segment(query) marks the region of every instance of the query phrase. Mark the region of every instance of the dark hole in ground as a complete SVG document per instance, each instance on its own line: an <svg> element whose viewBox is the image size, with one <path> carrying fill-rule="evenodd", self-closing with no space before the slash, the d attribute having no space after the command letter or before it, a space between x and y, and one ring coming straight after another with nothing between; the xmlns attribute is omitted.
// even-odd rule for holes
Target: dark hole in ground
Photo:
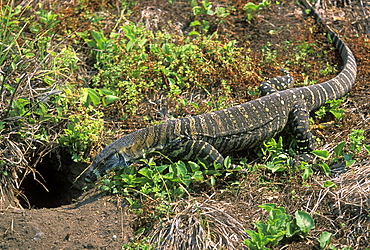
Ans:
<svg viewBox="0 0 370 250"><path fill-rule="evenodd" d="M19 197L22 206L26 208L30 207L33 208L51 208L69 204L71 203L82 194L83 190L82 190L85 185L84 181L84 177L80 177L74 184L75 178L88 166L83 163L77 163L70 160L70 156L65 156L60 162L54 155L49 157L45 157L42 162L37 165L36 169L39 174L36 174L36 181L33 174L28 174L21 184L21 190L26 198Z"/></svg>

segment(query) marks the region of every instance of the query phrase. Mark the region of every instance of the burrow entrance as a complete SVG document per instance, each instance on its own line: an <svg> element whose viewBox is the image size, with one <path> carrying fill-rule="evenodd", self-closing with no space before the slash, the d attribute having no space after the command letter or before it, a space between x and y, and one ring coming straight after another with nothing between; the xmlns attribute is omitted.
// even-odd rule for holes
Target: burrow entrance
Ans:
<svg viewBox="0 0 370 250"><path fill-rule="evenodd" d="M23 194L26 198L19 196L20 203L25 208L52 208L70 204L82 194L84 186L86 186L83 175L74 183L75 179L88 165L84 163L77 163L72 161L70 156L66 156L59 160L58 160L56 156L51 155L50 157L45 157L42 162L37 165L36 169L38 173L35 177L32 173L27 175L21 184L20 188Z"/></svg>

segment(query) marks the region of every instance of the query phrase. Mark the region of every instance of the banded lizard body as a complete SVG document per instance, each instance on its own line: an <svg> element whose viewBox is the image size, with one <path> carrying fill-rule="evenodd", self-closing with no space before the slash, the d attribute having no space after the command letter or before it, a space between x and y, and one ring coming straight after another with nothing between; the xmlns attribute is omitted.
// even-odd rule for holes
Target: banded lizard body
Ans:
<svg viewBox="0 0 370 250"><path fill-rule="evenodd" d="M211 163L215 162L223 164L224 158L221 154L253 148L264 141L273 137L282 130L288 123L292 125L297 142L297 150L299 154L309 153L314 147L314 140L308 126L309 112L322 106L326 101L343 97L350 89L355 81L357 70L356 62L353 54L349 48L322 20L310 3L305 0L301 0L302 4L313 13L315 21L323 26L341 55L343 62L343 69L336 77L325 82L315 85L283 90L292 84L294 79L289 75L273 78L261 84L261 93L265 95L249 102L218 111L185 118L170 120L161 124L142 129L124 136L110 144L96 156L88 171L88 179L93 180L102 175L108 170L117 166L124 167L141 157L146 153L157 151L174 158L191 159L199 157Z"/></svg>

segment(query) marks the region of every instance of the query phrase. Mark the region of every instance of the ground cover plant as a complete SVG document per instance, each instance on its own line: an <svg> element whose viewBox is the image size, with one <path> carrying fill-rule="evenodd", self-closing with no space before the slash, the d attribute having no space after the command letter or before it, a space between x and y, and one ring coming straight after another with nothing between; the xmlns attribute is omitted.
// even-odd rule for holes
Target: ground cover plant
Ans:
<svg viewBox="0 0 370 250"><path fill-rule="evenodd" d="M297 86L314 84L332 78L340 67L338 56L319 28L308 19L296 2L262 1L159 1L155 3L144 1L82 1L70 3L38 2L28 4L2 1L0 5L0 85L0 208L2 213L13 207L57 207L75 201L86 187L79 175L103 147L124 134L171 119L218 110L259 97L258 85L264 78L279 75L281 67L293 73ZM242 247L253 249L303 248L318 249L365 249L369 238L369 136L368 89L364 83L369 74L368 63L369 41L363 31L367 24L356 19L355 25L347 25L346 40L354 51L359 65L359 77L352 94L341 100L331 101L311 115L311 123L318 145L315 163L294 164L294 143L288 130L252 151L229 155L223 165L209 166L201 161L176 161L158 153L148 156L127 168L114 170L98 181L94 190L112 198L118 209L109 210L110 215L117 215L116 232L108 228L109 222L91 235L111 235L94 241L90 238L82 238L75 227L63 228L64 223L38 224L21 233L23 219L14 215L5 218L0 227L4 241L0 246L11 249L20 242L31 247L48 247L52 244L73 244L82 248L110 246L126 249L149 249L171 245L175 249L238 249ZM107 206L96 201L95 214L83 209L84 215L102 220ZM56 227L60 224L62 234L57 242L48 236ZM347 11L341 5L333 5L332 16L340 21L337 10ZM369 6L352 5L355 14L366 12ZM63 210L54 209L44 211L59 216ZM70 219L75 223L82 220L77 216Z"/></svg>

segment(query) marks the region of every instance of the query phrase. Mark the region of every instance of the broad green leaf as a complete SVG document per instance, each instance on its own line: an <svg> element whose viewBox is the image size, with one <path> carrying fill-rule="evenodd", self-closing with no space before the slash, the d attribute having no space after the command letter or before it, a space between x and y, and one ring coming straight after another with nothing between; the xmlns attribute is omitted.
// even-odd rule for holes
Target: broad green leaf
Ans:
<svg viewBox="0 0 370 250"><path fill-rule="evenodd" d="M119 97L112 95L107 95L103 97L102 100L103 105L106 106L120 99Z"/></svg>
<svg viewBox="0 0 370 250"><path fill-rule="evenodd" d="M318 157L322 159L327 160L329 158L329 154L328 151L324 150L313 150L312 153L313 154Z"/></svg>
<svg viewBox="0 0 370 250"><path fill-rule="evenodd" d="M187 34L190 36L200 35L200 33L196 31L192 31Z"/></svg>
<svg viewBox="0 0 370 250"><path fill-rule="evenodd" d="M286 235L287 237L291 237L298 233L299 233L300 230L299 229L296 223L296 219L292 220L292 221L287 223L286 228Z"/></svg>
<svg viewBox="0 0 370 250"><path fill-rule="evenodd" d="M330 168L328 164L324 163L320 163L319 165L327 177L328 176L330 175Z"/></svg>
<svg viewBox="0 0 370 250"><path fill-rule="evenodd" d="M337 157L341 156L342 154L343 149L346 143L346 141L343 141L339 143L334 149L334 155Z"/></svg>
<svg viewBox="0 0 370 250"><path fill-rule="evenodd" d="M191 27L201 25L200 21L196 20L190 23L190 25Z"/></svg>
<svg viewBox="0 0 370 250"><path fill-rule="evenodd" d="M185 163L181 161L177 161L179 162L175 163L176 169L179 176L184 176L188 173Z"/></svg>
<svg viewBox="0 0 370 250"><path fill-rule="evenodd" d="M189 161L188 163L192 172L196 172L200 170L200 167L197 163Z"/></svg>
<svg viewBox="0 0 370 250"><path fill-rule="evenodd" d="M227 156L224 161L224 165L226 169L229 169L231 165L231 160L229 156Z"/></svg>
<svg viewBox="0 0 370 250"><path fill-rule="evenodd" d="M212 176L211 175L211 180L210 181L212 186L215 186L216 184L216 179Z"/></svg>
<svg viewBox="0 0 370 250"><path fill-rule="evenodd" d="M200 171L196 171L192 176L192 178L198 181L203 181L204 179L203 173Z"/></svg>
<svg viewBox="0 0 370 250"><path fill-rule="evenodd" d="M89 88L87 88L88 95L93 104L94 105L98 105L100 103L100 99L99 95L96 90Z"/></svg>
<svg viewBox="0 0 370 250"><path fill-rule="evenodd" d="M353 160L351 155L349 154L344 154L344 156L343 156L345 160L346 166L347 167L348 167L355 163L356 161L357 160Z"/></svg>
<svg viewBox="0 0 370 250"><path fill-rule="evenodd" d="M315 225L313 218L307 213L303 211L296 211L295 216L297 225L305 235L306 234L310 231L308 230L314 229Z"/></svg>
<svg viewBox="0 0 370 250"><path fill-rule="evenodd" d="M114 95L114 92L112 90L104 88L100 88L102 89L97 89L97 91L98 91L100 95L104 96L105 95Z"/></svg>
<svg viewBox="0 0 370 250"><path fill-rule="evenodd" d="M151 177L153 174L153 170L147 167L145 167L141 169L137 172L144 176L150 178L151 178Z"/></svg>
<svg viewBox="0 0 370 250"><path fill-rule="evenodd" d="M266 164L266 168L270 170L271 172L272 170L272 173L278 172L282 172L286 170L286 167L282 164L274 164L273 162L269 162Z"/></svg>
<svg viewBox="0 0 370 250"><path fill-rule="evenodd" d="M161 166L156 166L155 168L158 173L161 173L168 168L168 165L159 165Z"/></svg>
<svg viewBox="0 0 370 250"><path fill-rule="evenodd" d="M332 233L326 232L322 232L320 235L319 239L318 240L320 244L321 249L325 249L331 242Z"/></svg>
<svg viewBox="0 0 370 250"><path fill-rule="evenodd" d="M302 175L303 180L305 180L309 179L309 177L313 175L313 171L311 167L307 167L307 165L304 169L304 171Z"/></svg>
<svg viewBox="0 0 370 250"><path fill-rule="evenodd" d="M134 45L133 41L131 40L127 43L126 48L126 49L129 53L131 51Z"/></svg>

